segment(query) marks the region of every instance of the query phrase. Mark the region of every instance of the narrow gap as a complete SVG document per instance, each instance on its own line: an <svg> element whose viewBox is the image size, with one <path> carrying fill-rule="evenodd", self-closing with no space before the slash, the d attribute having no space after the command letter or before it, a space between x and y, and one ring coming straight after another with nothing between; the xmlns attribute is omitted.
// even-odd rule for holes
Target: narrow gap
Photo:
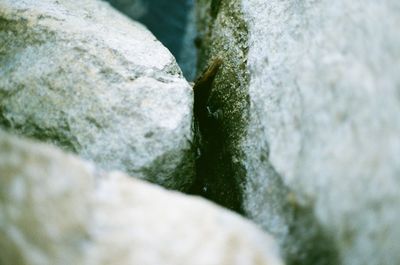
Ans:
<svg viewBox="0 0 400 265"><path fill-rule="evenodd" d="M194 86L194 120L195 140L194 138L196 157L196 177L193 185L189 192L190 194L199 195L227 208L242 214L242 201L240 189L234 178L234 167L232 167L231 154L225 146L227 145L223 123L222 110L213 108L210 98L215 78L218 72L223 65L223 61L219 58L216 58L197 79Z"/></svg>
<svg viewBox="0 0 400 265"><path fill-rule="evenodd" d="M194 87L195 99L194 111L197 153L196 166L196 180L189 193L202 196L222 206L243 215L243 196L242 192L246 174L243 162L244 154L240 146L246 132L249 106L248 97L248 70L243 64L247 57L247 46L245 42L247 35L247 29L240 13L240 0L227 1L215 0L199 0L199 5L209 12L207 18L198 22L201 27L195 42L199 46L198 67L201 71ZM224 25L232 34L231 38L226 38L218 34L218 28L215 27L215 22L219 19L224 19ZM211 70L216 63L221 65L216 71Z"/></svg>
<svg viewBox="0 0 400 265"><path fill-rule="evenodd" d="M248 90L249 75L243 63L247 58L247 27L240 14L234 13L241 8L224 8L225 15L233 20L224 25L235 33L230 41L213 35L213 24L223 4L230 5L240 4L239 0L226 1L218 0L208 0L210 16L206 32L197 32L194 11L194 0L107 0L115 7L130 17L143 23L173 53L187 80L193 80L196 74L196 69L200 70L194 85L194 121L193 125L194 133L193 151L196 158L196 177L194 183L188 193L201 196L240 214L244 215L242 193L244 180L246 173L241 161L236 161L245 156L239 146L248 124L249 116L249 101ZM282 194L282 214L289 227L289 237L279 238L287 263L291 265L314 264L338 264L339 258L334 241L316 220L311 206L307 208L289 200ZM272 176L279 178L277 189L283 193L290 193L289 188L284 185L279 176L271 166ZM229 48L229 44L240 48L240 53ZM207 47L202 43L209 43ZM225 58L221 59L221 53ZM268 231L269 227L263 227ZM298 242L297 246L292 242ZM269 231L273 235L273 231Z"/></svg>
<svg viewBox="0 0 400 265"><path fill-rule="evenodd" d="M243 169L232 161L238 150L229 146L232 141L231 136L242 131L236 127L232 128L232 120L226 120L223 116L235 118L235 124L240 124L245 112L240 108L235 107L235 101L230 107L226 108L221 94L230 91L232 100L239 102L243 101L242 92L246 86L240 79L244 75L237 62L244 60L236 55L231 55L235 62L226 59L217 70L224 71L224 76L231 76L230 80L221 80L214 85L214 77L219 73L216 71L195 86L194 119L194 152L196 152L196 176L193 186L187 193L204 197L236 212L242 213L242 197L238 179L245 175ZM171 52L175 57L186 79L193 80L196 74L196 69L205 70L216 57L208 47L201 47L201 42L210 42L198 33L196 29L195 12L195 0L107 0L111 5L131 18L144 24ZM222 0L211 0L210 5L210 16L214 20L218 13ZM205 78L200 70L198 76ZM213 23L211 20L210 29ZM211 91L212 87L216 91Z"/></svg>

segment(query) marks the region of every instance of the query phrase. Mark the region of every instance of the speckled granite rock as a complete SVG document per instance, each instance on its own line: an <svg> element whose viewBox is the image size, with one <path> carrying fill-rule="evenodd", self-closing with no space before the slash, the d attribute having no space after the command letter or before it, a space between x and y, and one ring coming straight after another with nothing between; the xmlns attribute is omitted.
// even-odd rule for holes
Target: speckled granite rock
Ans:
<svg viewBox="0 0 400 265"><path fill-rule="evenodd" d="M115 11L106 3L93 0L74 1L70 0L18 1L5 0L0 2L0 123L3 128L55 144L94 162L106 169L118 169L170 188L184 190L190 185L193 175L193 159L191 153L192 92L190 86L182 76L173 56L154 37L144 26L132 21Z"/></svg>
<svg viewBox="0 0 400 265"><path fill-rule="evenodd" d="M272 239L242 217L214 205L202 199L187 196L152 185L116 172L107 173L96 169L93 165L79 160L74 155L68 155L50 146L25 141L0 132L0 264L63 265L75 264L90 265L108 264L173 265L179 264L194 265L282 265L277 248Z"/></svg>
<svg viewBox="0 0 400 265"><path fill-rule="evenodd" d="M222 185L211 185L221 175L232 182L232 190L241 200L242 211L280 239L289 264L342 264L349 265L376 264L396 264L400 262L400 230L396 222L400 217L400 103L400 40L397 30L400 24L400 4L397 0L373 1L269 1L260 0L216 1L199 0L200 33L203 37L202 50L203 66L214 57L224 58L225 64L217 75L209 102L209 108L219 115L210 115L210 119L224 117L216 121L220 125L221 137L225 142L219 153L226 158L223 165L214 166L205 182L213 188L216 200L229 205L220 198Z"/></svg>

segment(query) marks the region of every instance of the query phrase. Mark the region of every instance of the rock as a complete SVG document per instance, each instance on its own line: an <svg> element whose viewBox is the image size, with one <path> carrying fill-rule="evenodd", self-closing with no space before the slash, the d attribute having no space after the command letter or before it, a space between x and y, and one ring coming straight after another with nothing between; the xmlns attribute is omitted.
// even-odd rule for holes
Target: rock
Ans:
<svg viewBox="0 0 400 265"><path fill-rule="evenodd" d="M183 73L188 80L193 80L195 76L196 62L196 49L194 43L196 36L194 8L194 0L107 0L111 5L131 18L144 24L172 53L175 57Z"/></svg>
<svg viewBox="0 0 400 265"><path fill-rule="evenodd" d="M29 264L33 265L70 264L130 264L153 265L164 264L211 265L215 264L228 265L281 265L277 247L269 236L241 217L216 206L202 199L179 194L125 175L118 172L107 173L95 168L92 164L78 160L75 156L67 154L47 145L30 142L0 132L0 236L0 264Z"/></svg>
<svg viewBox="0 0 400 265"><path fill-rule="evenodd" d="M185 190L191 183L193 175L193 160L191 148L192 130L192 94L191 87L182 76L174 58L148 30L113 10L107 3L93 0L73 1L46 0L42 1L7 1L0 2L0 125L8 130L55 144L82 157L93 161L105 169L118 169L173 189Z"/></svg>
<svg viewBox="0 0 400 265"><path fill-rule="evenodd" d="M343 264L347 265L376 264L398 264L400 260L400 229L397 224L400 217L400 162L400 100L400 39L396 32L400 23L399 2L394 0L376 1L311 1L301 2L289 0L281 1L248 0L238 1L201 1L198 13L203 43L203 65L217 56L227 60L215 80L208 108L222 110L223 119L219 121L222 139L227 139L219 153L224 159L224 165L212 166L206 184L221 175L227 175L241 200L242 211L279 239L289 264ZM221 191L214 185L216 197Z"/></svg>

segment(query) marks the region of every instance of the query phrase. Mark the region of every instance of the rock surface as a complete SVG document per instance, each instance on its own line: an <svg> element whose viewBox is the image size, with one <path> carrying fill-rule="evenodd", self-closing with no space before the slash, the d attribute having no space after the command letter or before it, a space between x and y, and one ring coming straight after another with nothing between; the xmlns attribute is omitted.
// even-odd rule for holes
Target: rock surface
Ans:
<svg viewBox="0 0 400 265"><path fill-rule="evenodd" d="M48 145L29 142L0 132L0 264L21 264L42 265L65 264L109 264L174 265L178 264L195 265L281 265L277 249L271 238L253 225L236 214L215 206L202 199L179 194L138 180L117 172L108 173L98 170L91 164L78 160L75 156L66 154Z"/></svg>
<svg viewBox="0 0 400 265"><path fill-rule="evenodd" d="M63 1L49 0L40 1L30 0L19 1L5 0L0 2L0 126L18 133L56 144L66 150L72 151L106 169L118 169L170 188L184 190L190 185L193 174L193 159L191 153L192 93L190 85L185 81L173 57L149 31L115 11L107 3L93 0L74 1L70 0Z"/></svg>
<svg viewBox="0 0 400 265"><path fill-rule="evenodd" d="M229 139L223 150L238 150L227 154L224 167L234 172L242 172L241 176L230 174L235 184L241 191L243 212L280 239L289 264L344 264L349 265L376 264L396 264L400 262L400 231L397 221L400 217L400 74L400 38L396 32L400 22L400 4L397 0L373 1L309 1L277 0L207 1L200 1L199 24L203 38L203 51L205 62L216 56L227 58L228 62L216 78L209 106L217 105L223 112L222 126L235 129L224 130L223 139ZM240 80L247 76L249 82L239 88L242 93L235 93L228 80L233 78L228 71L233 67L245 70L232 79ZM246 26L232 25L229 14L237 13ZM232 106L242 105L242 119L232 118ZM239 50L245 51L244 60L233 61ZM218 173L208 177L215 180ZM239 42L237 36L244 36Z"/></svg>

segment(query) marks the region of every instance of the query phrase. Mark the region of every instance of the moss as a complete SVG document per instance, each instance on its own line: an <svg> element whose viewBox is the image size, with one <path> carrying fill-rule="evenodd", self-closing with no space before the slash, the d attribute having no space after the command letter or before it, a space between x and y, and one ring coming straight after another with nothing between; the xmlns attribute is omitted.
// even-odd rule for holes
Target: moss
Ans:
<svg viewBox="0 0 400 265"><path fill-rule="evenodd" d="M211 91L207 104L209 114L206 122L196 121L196 126L201 127L196 130L197 137L196 141L199 151L199 156L196 163L196 180L191 192L205 197L223 206L243 214L243 198L244 184L246 180L246 170L243 163L246 159L242 144L246 137L249 124L249 74L247 66L248 40L248 30L241 11L241 1L237 0L227 1L220 1L198 0L199 34L199 55L198 68L201 72L217 57L223 59L223 64L210 87ZM333 240L315 218L312 208L306 208L295 203L285 196L291 193L278 174L269 163L268 157L260 157L262 161L270 167L269 178L276 178L273 194L267 196L278 196L280 200L276 209L282 217L289 230L289 234L277 238L283 251L287 264L320 264L327 265L339 263L339 258Z"/></svg>
<svg viewBox="0 0 400 265"><path fill-rule="evenodd" d="M210 11L212 17L215 18L219 11L220 6L221 2L221 0L212 0L211 3L210 9L211 13Z"/></svg>
<svg viewBox="0 0 400 265"><path fill-rule="evenodd" d="M202 126L201 134L197 140L201 154L197 161L197 175L196 182L191 192L203 196L237 212L242 213L242 196L241 192L245 174L244 167L240 161L244 154L240 147L242 140L245 135L247 126L249 106L248 95L248 86L249 76L246 65L247 51L247 28L240 12L240 1L199 1L197 6L203 6L206 10L199 10L199 14L206 14L199 21L200 34L202 45L199 51L199 62L198 69L203 69L215 58L221 58L223 63L212 85L211 92L208 102L209 117L207 124ZM221 30L232 35L228 38L221 34Z"/></svg>

